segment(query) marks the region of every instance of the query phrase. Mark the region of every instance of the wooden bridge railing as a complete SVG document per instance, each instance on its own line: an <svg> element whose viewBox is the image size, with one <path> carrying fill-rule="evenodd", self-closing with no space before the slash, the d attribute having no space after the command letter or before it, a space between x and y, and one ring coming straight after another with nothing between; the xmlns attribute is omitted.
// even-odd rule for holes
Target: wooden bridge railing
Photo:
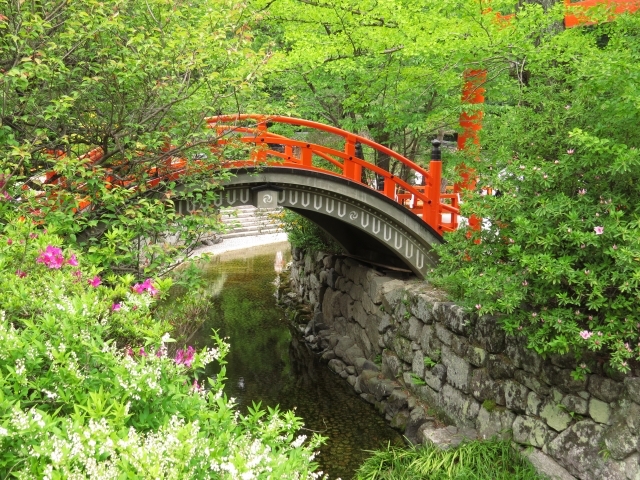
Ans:
<svg viewBox="0 0 640 480"><path fill-rule="evenodd" d="M312 121L282 116L245 114L241 115L223 115L210 117L207 121L210 128L215 129L220 139L217 143L222 147L234 141L256 145L250 160L229 161L224 165L237 168L258 165L278 165L337 175L372 189L384 185L379 191L390 199L403 205L420 217L440 234L457 229L459 209L458 195L441 193L441 181L442 171L439 148L434 148L438 158L431 160L428 170L394 151L369 139L338 128ZM314 129L341 137L344 141L344 150L339 150L326 146L289 138L269 131L270 127L278 123ZM361 145L366 145L396 160L404 166L405 178L413 178L417 172L423 179L425 185L415 185L392 173L362 159ZM328 161L332 168L322 167L314 158ZM255 122L255 126L246 126L248 121ZM376 177L376 183L366 181Z"/></svg>

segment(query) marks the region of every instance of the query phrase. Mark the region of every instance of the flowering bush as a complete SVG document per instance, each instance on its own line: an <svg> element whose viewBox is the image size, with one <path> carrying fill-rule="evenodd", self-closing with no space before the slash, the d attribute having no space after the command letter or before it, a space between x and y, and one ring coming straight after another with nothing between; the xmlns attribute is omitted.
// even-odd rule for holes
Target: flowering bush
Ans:
<svg viewBox="0 0 640 480"><path fill-rule="evenodd" d="M633 15L590 29L575 29L540 37L539 44L527 51L527 81L514 89L514 78L504 78L502 85L491 85L492 98L497 104L487 106L485 152L476 164L481 186L491 186L499 191L498 196L471 194L466 199L464 211L485 219L483 231L459 231L447 237L448 243L440 251L442 261L437 273L443 283L478 314L496 314L508 333L527 336L529 346L542 354L574 352L578 358L587 350L599 352L576 371L577 375L593 369L605 360L622 373L630 370L634 358L640 359L640 311L638 307L640 280L640 224L637 217L640 200L640 135L628 120L640 116L640 99L634 78L640 75L640 16Z"/></svg>
<svg viewBox="0 0 640 480"><path fill-rule="evenodd" d="M124 285L109 286L113 280L101 282L97 271L84 265L83 258L58 246L61 239L42 231L34 232L29 222L19 221L5 226L0 238L0 444L0 470L19 478L206 478L314 478L313 451L322 440L317 436L307 442L294 434L302 425L292 413L252 410L247 417L240 416L222 392L224 370L214 379L202 377L205 365L213 361L223 362L228 346L216 336L216 347L198 351L190 347L179 350L175 356L167 356L167 344L173 340L158 327L145 329L145 337L128 338L130 346L122 348L123 325L154 322L151 313L156 288L149 279L139 293Z"/></svg>

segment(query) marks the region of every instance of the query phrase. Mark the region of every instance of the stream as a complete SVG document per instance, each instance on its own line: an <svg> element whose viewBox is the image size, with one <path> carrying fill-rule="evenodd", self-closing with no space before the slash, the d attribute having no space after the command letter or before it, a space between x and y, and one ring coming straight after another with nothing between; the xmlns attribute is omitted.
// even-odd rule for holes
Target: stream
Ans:
<svg viewBox="0 0 640 480"><path fill-rule="evenodd" d="M372 406L360 399L347 382L329 370L326 364L308 349L285 316L285 311L276 305L276 282L284 266L290 259L289 243L280 243L216 256L204 269L214 296L212 314L191 341L200 348L209 344L211 329L217 329L230 345L226 368L226 395L235 398L239 409L244 413L253 402L262 402L262 407L279 405L282 411L294 409L297 416L303 418L305 427L329 438L317 458L321 470L334 479L349 480L371 450L388 445L404 445L401 435L386 424L383 418Z"/></svg>

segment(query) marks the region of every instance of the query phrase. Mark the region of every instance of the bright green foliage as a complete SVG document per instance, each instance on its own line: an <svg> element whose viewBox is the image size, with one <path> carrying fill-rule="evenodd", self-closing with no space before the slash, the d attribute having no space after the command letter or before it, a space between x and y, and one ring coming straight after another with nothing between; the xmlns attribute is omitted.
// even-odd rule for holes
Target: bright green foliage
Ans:
<svg viewBox="0 0 640 480"><path fill-rule="evenodd" d="M161 323L154 324L152 314L156 281L138 293L122 284L112 288L98 282L94 270L82 256L66 249L59 252L62 262L43 261L42 253L61 243L60 237L40 232L34 239L26 222L9 225L0 239L0 446L0 470L6 478L174 478L303 478L316 478L311 452L321 444L320 437L295 436L302 422L290 412L252 408L246 416L239 416L230 400L223 396L224 366L216 378L203 377L204 367L215 360L223 365L228 346L215 335L216 346L199 352L184 348L168 356L168 344L173 341ZM132 336L127 348L118 347L113 338L122 336L122 325L147 338Z"/></svg>
<svg viewBox="0 0 640 480"><path fill-rule="evenodd" d="M508 333L527 336L529 346L541 354L574 352L578 358L587 349L604 353L615 370L630 371L630 359L640 357L640 307L638 291L640 284L640 136L635 126L640 116L640 15L632 15L599 26L558 32L548 27L530 43L519 47L523 55L518 76L502 78L490 93L482 158L474 164L480 177L479 186L490 186L500 191L500 196L467 195L463 212L486 219L484 230L470 234L465 228L447 237L448 243L440 250L441 262L436 274L471 310L481 314L495 314ZM575 373L579 376L596 366L591 354Z"/></svg>
<svg viewBox="0 0 640 480"><path fill-rule="evenodd" d="M475 441L463 443L457 447L444 450L434 445L419 446L406 449L388 446L386 450L375 451L365 462L356 473L355 480L463 480L510 479L525 480L541 480L542 478L530 463L519 454L508 441L493 441Z"/></svg>
<svg viewBox="0 0 640 480"><path fill-rule="evenodd" d="M373 2L360 0L311 2L294 0L269 1L257 0L250 4L260 10L266 21L256 26L256 40L272 46L274 54L267 66L265 78L265 98L255 102L270 112L307 117L370 136L376 141L416 161L428 160L429 142L432 135L455 126L461 109L460 98L463 72L492 41L485 31L494 27L491 20L482 16L483 5L471 0L462 2L440 1L390 0ZM384 165L390 164L388 157L365 152L366 159ZM399 175L403 174L395 163L389 166Z"/></svg>
<svg viewBox="0 0 640 480"><path fill-rule="evenodd" d="M36 215L39 220L55 226L59 234L83 247L90 257L104 266L125 267L136 272L157 272L184 258L205 232L219 228L212 203L224 174L215 173L220 160L208 148L216 133L205 126L204 119L221 109L238 108L236 96L248 87L247 79L254 75L262 52L247 48L251 37L244 27L245 6L239 2L200 0L187 2L158 0L93 0L32 2L0 0L0 195L21 199L19 203L0 200L0 222L17 210L23 215ZM180 157L185 161L188 175L182 177L179 189L174 181L155 186L146 182L166 172L170 163ZM173 213L173 200L188 199L199 207L198 215L181 217ZM63 189L41 185L41 176L52 171L68 180ZM93 166L78 157L99 146L105 155ZM127 181L122 187L106 185L107 176L113 181ZM80 213L74 214L82 201L92 202ZM46 189L48 197L33 198L35 193ZM33 189L26 191L20 189L24 182Z"/></svg>
<svg viewBox="0 0 640 480"><path fill-rule="evenodd" d="M306 250L317 251L323 251L333 253L338 253L343 250L326 232L314 223L302 216L285 208L278 217L279 225L288 235L288 239L292 246Z"/></svg>

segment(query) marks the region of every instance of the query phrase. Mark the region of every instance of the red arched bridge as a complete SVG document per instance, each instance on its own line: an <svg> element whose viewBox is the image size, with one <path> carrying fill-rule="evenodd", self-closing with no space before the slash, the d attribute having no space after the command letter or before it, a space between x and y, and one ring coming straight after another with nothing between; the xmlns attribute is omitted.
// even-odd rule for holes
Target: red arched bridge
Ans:
<svg viewBox="0 0 640 480"><path fill-rule="evenodd" d="M208 124L219 139L215 148L222 149L231 144L249 146L249 159L225 162L225 166L235 170L235 175L226 185L221 204L232 205L251 203L259 207L281 206L297 212L320 226L351 254L375 263L407 268L423 276L436 261L431 246L442 241L442 232L456 229L458 225L458 196L442 192L441 166L439 143L435 143L429 167L424 167L369 139L328 125L301 119L279 116L251 115L224 115L208 118ZM363 154L364 149L374 150L394 160L397 174L366 161ZM272 132L282 124L306 131L296 139ZM308 141L311 131L323 131L335 147Z"/></svg>
<svg viewBox="0 0 640 480"><path fill-rule="evenodd" d="M222 158L222 165L235 173L225 185L216 206L235 206L251 204L260 207L284 207L299 213L320 226L350 254L370 262L408 269L423 277L437 259L431 247L442 241L442 232L455 230L458 225L458 199L456 194L442 192L441 164L439 142L435 141L429 166L424 167L369 139L334 127L311 121L281 116L253 115L221 115L206 119L208 127L215 131L215 140L210 146L212 152ZM185 158L170 157L163 165L147 172L146 188L155 187L166 180L176 180L189 173L190 166ZM270 130L283 124L306 130L305 139L312 130L324 132L338 148L282 136ZM364 160L363 148L372 149L395 160L396 174ZM108 176L106 180L111 187L141 188L133 179L115 179ZM187 214L199 207L186 201L175 201L175 208L180 213ZM49 172L40 180L65 187L67 180ZM89 164L98 162L103 154L99 148L83 156ZM241 160L228 159L229 152L243 155ZM88 200L80 203L82 209L88 205Z"/></svg>

